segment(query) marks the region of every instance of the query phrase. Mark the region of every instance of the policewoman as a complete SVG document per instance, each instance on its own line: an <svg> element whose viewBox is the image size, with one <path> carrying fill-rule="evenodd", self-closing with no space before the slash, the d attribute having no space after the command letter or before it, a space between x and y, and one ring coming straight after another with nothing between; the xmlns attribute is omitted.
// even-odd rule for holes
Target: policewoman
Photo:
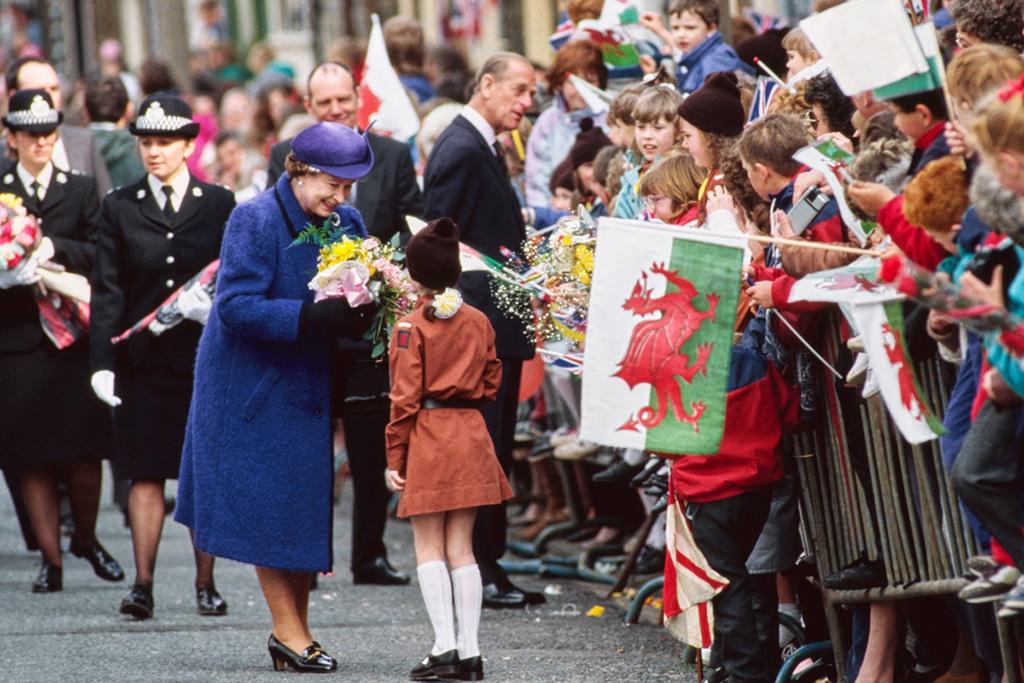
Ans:
<svg viewBox="0 0 1024 683"><path fill-rule="evenodd" d="M201 339L196 365L195 385L182 462L175 519L193 529L197 547L209 553L254 565L274 625L267 645L274 667L306 672L330 672L339 665L311 635L308 614L311 574L331 570L333 459L328 356L336 335L359 339L373 321L372 305L352 309L343 297L314 302L308 283L317 270L318 246L294 241L307 224L328 222L354 236L366 236L357 210L344 204L354 182L369 172L375 159L366 138L340 123L322 122L309 127L295 137L283 173L272 188L234 210L226 230L213 312Z"/></svg>
<svg viewBox="0 0 1024 683"><path fill-rule="evenodd" d="M12 270L0 271L0 435L0 464L14 472L42 555L42 564L32 592L62 591L62 562L59 531L58 470L65 474L74 524L70 552L89 561L98 577L112 582L124 579L123 570L94 537L101 483L100 463L109 429L104 427L105 409L88 390L89 374L88 341L79 330L50 321L45 333L37 299L44 298L36 256ZM19 159L0 173L0 193L12 193L21 199L25 208L39 220L44 240L36 253L53 252L52 262L73 273L88 277L93 264L99 207L94 179L56 167L51 160L62 117L44 90L19 90L10 99L8 113L3 120Z"/></svg>
<svg viewBox="0 0 1024 683"><path fill-rule="evenodd" d="M199 128L186 101L171 95L155 95L145 99L129 129L138 139L139 151L147 173L135 183L110 192L102 202L96 260L93 273L91 384L96 395L114 409L114 460L131 484L128 508L136 569L135 582L120 608L121 613L140 620L151 618L154 612L153 585L155 563L165 515L164 483L178 474L192 385L196 348L211 307L210 298L200 288L184 290L177 303L186 320L157 336L146 329L115 346L110 340L160 306L164 300L218 257L226 221L235 205L231 191L198 181L185 166ZM228 607L214 586L212 556L196 551L196 597L199 614L210 616L224 615Z"/></svg>

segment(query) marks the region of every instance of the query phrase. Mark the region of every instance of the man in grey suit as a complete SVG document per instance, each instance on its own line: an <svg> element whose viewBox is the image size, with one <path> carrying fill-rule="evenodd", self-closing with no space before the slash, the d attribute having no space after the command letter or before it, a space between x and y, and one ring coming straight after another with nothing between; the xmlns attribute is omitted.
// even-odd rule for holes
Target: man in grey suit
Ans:
<svg viewBox="0 0 1024 683"><path fill-rule="evenodd" d="M64 125L59 130L59 136L52 159L55 166L95 177L97 189L101 198L112 188L110 175L91 132L84 128ZM20 89L40 89L46 91L50 96L56 109L62 110L62 97L58 75L53 65L48 61L40 57L23 57L12 63L6 72L6 85L9 96Z"/></svg>

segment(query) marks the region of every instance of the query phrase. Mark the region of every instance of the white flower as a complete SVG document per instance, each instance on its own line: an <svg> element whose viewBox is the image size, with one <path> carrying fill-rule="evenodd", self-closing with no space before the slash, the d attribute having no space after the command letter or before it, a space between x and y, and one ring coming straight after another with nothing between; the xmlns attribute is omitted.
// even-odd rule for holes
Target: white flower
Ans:
<svg viewBox="0 0 1024 683"><path fill-rule="evenodd" d="M147 192L143 189L139 189L136 195L137 199L141 199L145 198Z"/></svg>
<svg viewBox="0 0 1024 683"><path fill-rule="evenodd" d="M201 188L197 186L193 188L192 193L194 197L200 197L204 194L203 193Z"/></svg>
<svg viewBox="0 0 1024 683"><path fill-rule="evenodd" d="M463 299L461 293L456 288L447 288L442 292L434 297L433 306L435 316L440 319L450 319L456 314L463 303Z"/></svg>

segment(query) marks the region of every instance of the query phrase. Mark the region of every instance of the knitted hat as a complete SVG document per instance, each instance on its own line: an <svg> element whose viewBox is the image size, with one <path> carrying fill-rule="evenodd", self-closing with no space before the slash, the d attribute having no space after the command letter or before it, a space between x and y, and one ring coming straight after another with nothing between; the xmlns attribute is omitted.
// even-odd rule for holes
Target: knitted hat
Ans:
<svg viewBox="0 0 1024 683"><path fill-rule="evenodd" d="M786 77L788 56L781 43L787 31L780 29L770 29L761 34L742 41L735 48L740 59L759 74L760 70L754 60L758 59L780 76Z"/></svg>
<svg viewBox="0 0 1024 683"><path fill-rule="evenodd" d="M430 289L439 290L455 286L462 271L461 269L458 228L451 218L443 217L432 221L413 235L406 248L406 263L411 278Z"/></svg>
<svg viewBox="0 0 1024 683"><path fill-rule="evenodd" d="M575 190L573 175L573 169L570 157L566 157L553 171L549 183L549 190L553 196L557 188L568 189L570 192Z"/></svg>
<svg viewBox="0 0 1024 683"><path fill-rule="evenodd" d="M190 139L195 138L199 132L199 124L192 120L193 112L187 103L180 97L164 94L158 94L147 97L139 108L140 114L129 125L129 131L136 136L159 136Z"/></svg>
<svg viewBox="0 0 1024 683"><path fill-rule="evenodd" d="M612 143L599 126L595 126L593 120L587 116L580 123L580 131L569 153L573 170L578 169L581 165L594 161L599 151L604 147Z"/></svg>
<svg viewBox="0 0 1024 683"><path fill-rule="evenodd" d="M43 90L26 89L17 91L9 98L8 113L3 119L3 124L12 131L24 131L32 133L50 133L58 127L63 119L63 114L55 109L50 95Z"/></svg>
<svg viewBox="0 0 1024 683"><path fill-rule="evenodd" d="M732 137L741 135L746 118L746 114L740 96L737 77L731 72L716 72L707 77L700 88L688 96L678 107L678 115L703 132Z"/></svg>

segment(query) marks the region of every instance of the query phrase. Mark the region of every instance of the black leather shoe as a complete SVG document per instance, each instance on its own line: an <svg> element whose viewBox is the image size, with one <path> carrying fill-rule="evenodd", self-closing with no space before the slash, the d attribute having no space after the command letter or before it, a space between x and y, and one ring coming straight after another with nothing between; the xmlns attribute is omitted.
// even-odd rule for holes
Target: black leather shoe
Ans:
<svg viewBox="0 0 1024 683"><path fill-rule="evenodd" d="M628 463L623 459L619 459L604 469L593 475L592 481L600 483L625 483L641 472L643 468L643 463L636 465L632 465Z"/></svg>
<svg viewBox="0 0 1024 683"><path fill-rule="evenodd" d="M320 644L314 641L300 654L290 649L271 634L268 640L268 649L275 671L282 671L287 666L297 672L304 673L329 673L337 670L338 664L334 658L325 652Z"/></svg>
<svg viewBox="0 0 1024 683"><path fill-rule="evenodd" d="M644 464L640 472L633 477L630 481L630 485L635 488L643 487L647 481L664 463L663 459L656 457L650 457Z"/></svg>
<svg viewBox="0 0 1024 683"><path fill-rule="evenodd" d="M657 549L651 546L645 545L641 550L634 568L634 573L638 575L643 575L663 572L665 563L665 553L664 549Z"/></svg>
<svg viewBox="0 0 1024 683"><path fill-rule="evenodd" d="M534 591L529 591L515 585L508 581L507 584L507 588L509 589L523 594L526 604L532 606L544 604L546 603L546 598L542 593Z"/></svg>
<svg viewBox="0 0 1024 683"><path fill-rule="evenodd" d="M357 585L369 584L380 585L406 585L410 583L410 577L406 574L395 569L388 561L386 557L379 557L370 565L353 571L353 583Z"/></svg>
<svg viewBox="0 0 1024 683"><path fill-rule="evenodd" d="M90 563L96 575L105 581L118 582L124 580L125 576L122 568L119 564L95 538L89 547L78 546L72 541L69 550L72 555L84 559Z"/></svg>
<svg viewBox="0 0 1024 683"><path fill-rule="evenodd" d="M508 608L524 608L527 604L525 596L520 590L501 588L497 583L492 583L483 585L483 607L495 609Z"/></svg>
<svg viewBox="0 0 1024 683"><path fill-rule="evenodd" d="M827 589L838 590L849 590L866 589L886 586L887 582L884 564L879 560L869 560L863 557L835 573L831 574L825 578L824 584Z"/></svg>
<svg viewBox="0 0 1024 683"><path fill-rule="evenodd" d="M484 680L484 674L481 656L477 656L459 660L458 680L465 681L480 681Z"/></svg>
<svg viewBox="0 0 1024 683"><path fill-rule="evenodd" d="M41 593L58 592L62 590L62 568L58 566L44 562L40 568L38 575L32 585L32 593Z"/></svg>
<svg viewBox="0 0 1024 683"><path fill-rule="evenodd" d="M222 616L227 614L228 606L226 602L218 592L214 586L212 584L196 588L197 609L200 615L205 616Z"/></svg>
<svg viewBox="0 0 1024 683"><path fill-rule="evenodd" d="M154 609L154 602L152 592L152 586L144 584L134 584L128 596L122 602L120 608L120 613L130 616L137 620L145 620L153 617Z"/></svg>
<svg viewBox="0 0 1024 683"><path fill-rule="evenodd" d="M438 655L428 655L410 671L410 680L415 681L435 680L442 677L451 678L459 674L460 662L457 649L453 649Z"/></svg>

